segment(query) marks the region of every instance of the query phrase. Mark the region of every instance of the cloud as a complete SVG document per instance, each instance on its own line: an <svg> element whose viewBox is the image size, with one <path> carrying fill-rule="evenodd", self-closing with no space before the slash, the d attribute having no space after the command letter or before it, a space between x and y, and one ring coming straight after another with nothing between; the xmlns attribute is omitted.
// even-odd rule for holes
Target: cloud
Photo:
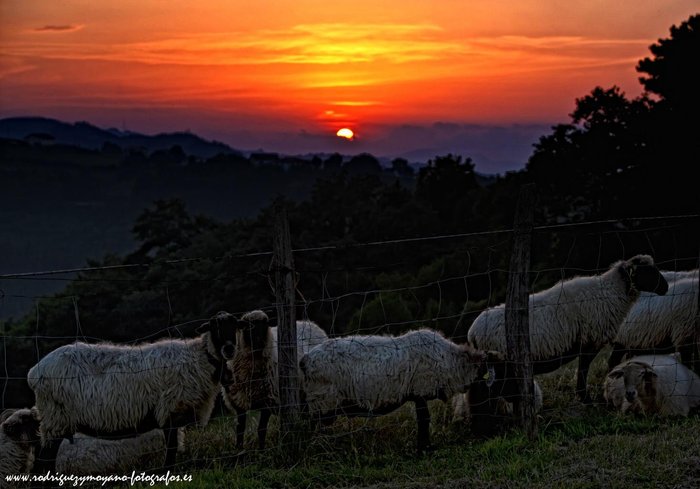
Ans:
<svg viewBox="0 0 700 489"><path fill-rule="evenodd" d="M36 66L32 64L28 64L20 60L9 57L0 57L0 80L29 71L35 70Z"/></svg>
<svg viewBox="0 0 700 489"><path fill-rule="evenodd" d="M440 59L460 48L458 44L442 40L442 30L434 24L339 24L304 24L281 30L260 30L248 32L193 34L172 38L130 43L96 44L78 52L72 46L20 46L30 49L43 56L55 58L136 62L151 64L199 65L225 66L282 64L295 65L301 64L314 65L373 63L399 64ZM47 25L33 30L33 32L69 32L81 29L82 25Z"/></svg>
<svg viewBox="0 0 700 489"><path fill-rule="evenodd" d="M23 43L7 47L10 54L57 59L106 61L161 65L228 67L245 67L286 66L286 74L299 73L298 65L306 65L314 75L296 81L305 88L348 87L374 85L393 80L422 79L456 75L463 78L487 73L500 74L569 69L586 69L634 62L646 49L649 40L591 38L579 36L520 36L464 37L429 23L406 24L382 24L317 23L296 25L287 29L266 29L242 32L187 34L178 37L139 42L80 45ZM46 25L33 31L50 33L69 32L81 29L83 25ZM422 64L422 69L413 69L416 64Z"/></svg>
<svg viewBox="0 0 700 489"><path fill-rule="evenodd" d="M72 32L77 31L83 28L83 25L44 25L44 26L33 29L33 32L46 32L50 33L67 32Z"/></svg>

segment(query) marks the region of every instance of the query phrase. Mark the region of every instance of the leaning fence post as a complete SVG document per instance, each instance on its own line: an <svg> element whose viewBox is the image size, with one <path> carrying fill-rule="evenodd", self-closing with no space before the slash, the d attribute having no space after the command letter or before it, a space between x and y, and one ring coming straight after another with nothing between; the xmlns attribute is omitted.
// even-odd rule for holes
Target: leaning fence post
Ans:
<svg viewBox="0 0 700 489"><path fill-rule="evenodd" d="M295 309L295 288L294 265L289 226L286 209L283 202L279 201L275 203L274 226L273 266L275 282L275 291L278 322L278 370L280 405L280 443L286 458L294 459L297 454L299 434L299 405L300 401L297 362L297 339Z"/></svg>
<svg viewBox="0 0 700 489"><path fill-rule="evenodd" d="M514 237L507 288L505 311L506 354L513 368L512 373L518 381L520 401L513 406L519 410L513 414L518 416L529 439L534 440L537 435L537 422L534 410L534 397L533 374L530 351L529 322L529 273L535 201L535 187L533 183L522 186L518 199L514 223Z"/></svg>

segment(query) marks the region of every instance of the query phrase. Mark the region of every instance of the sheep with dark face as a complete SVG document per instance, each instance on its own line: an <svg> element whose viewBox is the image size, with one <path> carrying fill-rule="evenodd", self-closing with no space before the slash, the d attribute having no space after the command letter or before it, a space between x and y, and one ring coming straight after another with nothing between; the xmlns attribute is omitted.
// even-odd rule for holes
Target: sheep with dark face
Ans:
<svg viewBox="0 0 700 489"><path fill-rule="evenodd" d="M621 325L613 344L613 350L607 362L610 370L627 356L638 356L644 354L667 353L675 350L680 353L682 362L689 366L694 352L697 356L695 333L698 311L698 277L678 280L670 283L668 293L663 296L644 294L634 305Z"/></svg>
<svg viewBox="0 0 700 489"><path fill-rule="evenodd" d="M624 413L628 412L642 414L658 414L662 416L687 416L691 411L700 407L700 377L680 362L677 355L646 355L632 358L620 364L608 373L604 385L604 397L612 407Z"/></svg>
<svg viewBox="0 0 700 489"><path fill-rule="evenodd" d="M191 424L206 425L221 387L221 378L225 371L225 362L234 355L237 322L231 314L220 312L197 329L200 336L190 339L169 339L147 344L128 346L103 343L89 344L79 342L57 348L39 361L28 373L28 382L36 397L36 405L41 414L42 459L46 460L47 469L54 470L56 454L62 438L71 439L76 432L105 437L133 436L158 428L165 430L167 446L165 464L170 467L175 462L178 428Z"/></svg>
<svg viewBox="0 0 700 489"><path fill-rule="evenodd" d="M225 383L222 390L226 406L237 414L236 444L240 449L243 445L248 410L260 410L260 417L258 428L258 444L260 449L264 449L269 417L279 409L278 374L278 327L272 327L268 317L263 311L255 310L241 316L236 349L233 359L228 362L230 381ZM328 339L327 335L317 324L307 320L296 321L297 337L297 354L299 358L315 346Z"/></svg>
<svg viewBox="0 0 700 489"><path fill-rule="evenodd" d="M30 472L34 463L36 447L38 445L40 417L36 408L26 409L4 411L0 417L0 488L13 487L5 481L5 476Z"/></svg>
<svg viewBox="0 0 700 489"><path fill-rule="evenodd" d="M577 384L576 389L578 397L587 403L591 402L587 389L587 376L590 364L601 349L615 337L622 322L642 290L662 295L666 293L668 285L649 255L637 255L627 260L615 262L603 275L581 276L562 281L546 290L530 295L529 312L530 344L534 375L548 373L578 358ZM468 342L479 349L506 351L505 322L505 304L484 310L475 320L468 331Z"/></svg>
<svg viewBox="0 0 700 489"><path fill-rule="evenodd" d="M499 354L477 350L468 345L455 344L437 331L422 329L399 336L350 336L329 339L311 350L300 360L300 368L303 374L303 391L307 413L317 422L331 423L337 415L354 416L377 416L390 413L409 401L414 401L418 428L417 448L420 453L430 445L429 425L430 417L427 401L437 399L444 401L480 382L493 382L496 377L496 364L503 360Z"/></svg>

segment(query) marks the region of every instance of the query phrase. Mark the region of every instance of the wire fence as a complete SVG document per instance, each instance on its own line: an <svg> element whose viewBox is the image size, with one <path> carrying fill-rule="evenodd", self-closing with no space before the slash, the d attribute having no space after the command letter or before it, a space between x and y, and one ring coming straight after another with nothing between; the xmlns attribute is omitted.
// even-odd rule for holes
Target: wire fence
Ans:
<svg viewBox="0 0 700 489"><path fill-rule="evenodd" d="M467 344L482 350L505 350L486 340L499 336L486 326L486 339L469 333L474 324L505 302L513 229L293 249L296 299L294 306L298 331L305 331L303 320L318 324L329 340L307 356L300 375L307 414L326 415L329 426L300 428L300 435L318 451L354 450L353 445L377 438L398 451L405 451L406 441L427 444L424 421L428 418L428 436L433 443L456 438L475 427L468 411L469 399L460 394L465 384L476 382L486 374L453 361L454 352L464 353ZM625 354L679 352L682 366L696 367L698 337L698 251L697 232L699 215L636 218L535 227L529 285L543 299L530 301L531 317L547 310L547 326L530 324L535 377L541 397L537 408L542 417L576 403L575 360L584 354L597 358L588 375L588 393L594 403L635 411L641 408L622 393L619 378L608 378L608 356L612 351ZM164 375L176 384L177 371L192 367L191 357L174 357L162 363L152 364L150 341L196 341L196 329L223 308L237 318L256 308L264 312L276 326L281 305L274 300L272 251L256 250L242 254L0 274L0 290L21 281L81 284L85 287L44 295L1 293L0 312L20 302L33 304L23 318L1 321L0 379L3 408L31 407L35 401L26 381L29 369L58 347L76 342L117 342L113 349L133 352L125 368L82 365L80 374L48 377L48 381L96 382L105 389L121 375L137 386L147 376ZM177 462L184 468L207 468L215 461L226 466L242 463L241 450L258 446L260 413L273 414L266 443L269 450L280 450L279 397L275 375L276 350L266 335L253 339L252 328L239 333L236 348L244 366L222 376L240 399L241 409L230 409L219 394L208 429L188 426ZM622 276L612 265L639 255L650 255L670 286L664 296L642 291L639 297L629 293L632 278ZM211 309L185 318L181 306L188 296L233 283L241 277L260 293L257 302L218 297ZM137 316L103 292L102 285L118 289L136 305L160 304L156 310L140 307ZM230 265L230 272L192 275L182 272L194 263ZM152 462L164 453L165 437L134 449ZM241 443L236 443L236 427L247 410L251 418ZM121 318L122 323L95 316L92 305ZM308 354L317 344L305 337L299 340L299 352ZM572 328L566 345L548 330ZM512 417L512 407L502 403L496 407L503 416ZM363 415L341 417L331 425L331 414ZM414 410L400 408L407 400L414 401ZM254 341L263 342L247 351L242 346ZM135 300L148 289L150 300ZM566 283L589 288L584 294ZM158 279L147 272L165 270ZM617 282L623 283L622 293L613 289ZM418 331L432 335L416 337Z"/></svg>

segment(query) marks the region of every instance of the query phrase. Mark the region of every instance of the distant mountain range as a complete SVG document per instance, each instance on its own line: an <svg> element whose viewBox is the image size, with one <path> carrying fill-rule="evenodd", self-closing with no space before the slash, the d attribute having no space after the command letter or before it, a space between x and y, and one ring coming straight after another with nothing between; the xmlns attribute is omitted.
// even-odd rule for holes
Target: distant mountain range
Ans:
<svg viewBox="0 0 700 489"><path fill-rule="evenodd" d="M68 123L53 119L38 117L13 117L0 120L0 138L27 140L38 142L71 145L91 149L101 149L107 143L116 145L125 150L133 148L146 150L150 152L169 149L175 146L180 146L186 154L204 158L209 158L218 154L240 154L240 152L223 143L215 141L208 141L194 134L187 132L166 133L150 136L128 131L122 131L114 128L106 129L99 128L87 122Z"/></svg>

